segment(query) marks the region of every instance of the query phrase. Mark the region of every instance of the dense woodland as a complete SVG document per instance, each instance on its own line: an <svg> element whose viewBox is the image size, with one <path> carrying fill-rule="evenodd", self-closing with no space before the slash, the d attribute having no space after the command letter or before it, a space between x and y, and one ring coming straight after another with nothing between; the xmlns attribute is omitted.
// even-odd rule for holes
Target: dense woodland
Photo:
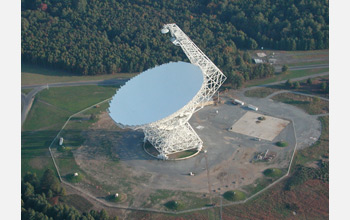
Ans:
<svg viewBox="0 0 350 220"><path fill-rule="evenodd" d="M105 210L98 211L92 210L88 213L81 213L76 209L65 204L60 204L58 201L59 197L65 195L65 190L60 184L55 174L52 170L48 169L45 172L42 178L40 179L37 178L36 174L28 173L24 176L21 185L21 209L22 219L45 220L55 219L60 220L60 219L65 220L73 219L78 220L107 220L118 219L116 218L110 218Z"/></svg>
<svg viewBox="0 0 350 220"><path fill-rule="evenodd" d="M171 61L186 60L185 55L180 48L170 43L167 36L161 34L160 29L164 23L176 23L217 65L234 83L240 84L239 80L246 80L265 77L270 75L270 67L262 65L255 67L251 62L249 54L242 52L247 49L265 48L287 50L303 50L324 49L328 48L329 29L328 0L290 0L286 1L270 0L261 0L257 1L249 0L229 0L223 1L213 0L189 1L137 0L133 1L123 0L22 0L22 52L22 61L43 66L67 70L73 73L89 75L124 72L138 72Z"/></svg>

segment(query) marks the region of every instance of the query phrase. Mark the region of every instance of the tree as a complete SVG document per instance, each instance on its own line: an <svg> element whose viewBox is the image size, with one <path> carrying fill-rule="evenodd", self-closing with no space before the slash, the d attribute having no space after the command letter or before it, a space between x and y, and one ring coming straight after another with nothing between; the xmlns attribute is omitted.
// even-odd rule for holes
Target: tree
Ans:
<svg viewBox="0 0 350 220"><path fill-rule="evenodd" d="M237 65L241 65L243 62L243 60L241 56L239 55L238 55L235 60L236 64Z"/></svg>
<svg viewBox="0 0 350 220"><path fill-rule="evenodd" d="M50 189L54 195L61 195L65 193L65 192L62 188L64 187L61 187L59 182L52 169L47 169L44 173L41 179L40 184L41 190L47 195Z"/></svg>
<svg viewBox="0 0 350 220"><path fill-rule="evenodd" d="M288 79L285 83L285 87L290 88L292 87L292 84L290 80Z"/></svg>
<svg viewBox="0 0 350 220"><path fill-rule="evenodd" d="M282 68L282 72L284 73L288 71L288 66L287 65L283 65Z"/></svg>
<svg viewBox="0 0 350 220"><path fill-rule="evenodd" d="M328 86L326 82L322 82L321 86L321 90L325 92L329 91L328 90Z"/></svg>
<svg viewBox="0 0 350 220"><path fill-rule="evenodd" d="M310 85L312 85L312 81L311 78L308 78L307 80L307 84Z"/></svg>
<svg viewBox="0 0 350 220"><path fill-rule="evenodd" d="M251 63L251 56L250 55L246 50L243 54L243 60L246 62Z"/></svg>
<svg viewBox="0 0 350 220"><path fill-rule="evenodd" d="M297 80L295 83L294 81L294 88L296 89L300 88L300 84Z"/></svg>
<svg viewBox="0 0 350 220"><path fill-rule="evenodd" d="M35 191L34 193L34 188L29 182L25 182L27 183L24 183L24 192L22 192L22 193L24 197L24 199L28 199L29 197L34 195Z"/></svg>
<svg viewBox="0 0 350 220"><path fill-rule="evenodd" d="M36 174L34 172L34 174L30 172L28 172L24 175L23 180L24 183L29 183L36 189L37 189L40 183L39 184L39 179L38 179Z"/></svg>

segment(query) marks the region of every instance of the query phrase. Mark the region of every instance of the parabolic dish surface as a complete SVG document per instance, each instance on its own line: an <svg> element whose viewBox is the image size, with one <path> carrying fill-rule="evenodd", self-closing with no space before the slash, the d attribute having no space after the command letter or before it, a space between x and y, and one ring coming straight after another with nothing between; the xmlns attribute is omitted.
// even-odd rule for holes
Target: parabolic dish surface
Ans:
<svg viewBox="0 0 350 220"><path fill-rule="evenodd" d="M148 124L165 118L176 112L188 104L199 91L203 83L203 75L201 70L198 66L184 62L176 62L172 63L167 63L145 71L128 81L125 85L120 88L111 100L109 109L111 118L116 122L128 126L135 126Z"/></svg>

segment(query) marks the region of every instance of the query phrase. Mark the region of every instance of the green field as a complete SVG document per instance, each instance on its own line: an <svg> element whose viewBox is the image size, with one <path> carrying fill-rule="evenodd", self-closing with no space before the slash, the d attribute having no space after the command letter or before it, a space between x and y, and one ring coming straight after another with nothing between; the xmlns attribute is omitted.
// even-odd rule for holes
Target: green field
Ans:
<svg viewBox="0 0 350 220"><path fill-rule="evenodd" d="M241 191L235 190L231 190L233 191L228 191L223 194L223 196L226 200L233 201L237 201L244 200L246 197L245 193Z"/></svg>
<svg viewBox="0 0 350 220"><path fill-rule="evenodd" d="M256 88L249 90L247 90L244 94L245 96L250 97L264 98L273 93L280 90L277 89L265 87L261 87L263 88Z"/></svg>
<svg viewBox="0 0 350 220"><path fill-rule="evenodd" d="M68 82L81 81L104 80L112 79L117 78L130 78L138 74L136 73L123 73L103 75L89 76L84 76L76 74L76 75L65 71L59 70L55 70L47 68L35 66L35 65L22 64L21 72L21 85L36 85L40 84Z"/></svg>
<svg viewBox="0 0 350 220"><path fill-rule="evenodd" d="M329 102L315 97L310 97L302 95L295 94L289 93L280 93L282 94L278 94L272 98L273 100L296 106L302 109L306 112L311 115L324 114L329 112Z"/></svg>
<svg viewBox="0 0 350 220"><path fill-rule="evenodd" d="M319 117L320 122L321 120L322 128L321 135L318 141L317 141L311 146L301 150L297 151L297 153L293 162L293 167L297 164L303 165L307 163L308 162L318 160L322 158L328 158L329 156L329 116L322 116L324 117Z"/></svg>
<svg viewBox="0 0 350 220"><path fill-rule="evenodd" d="M272 77L265 79L261 79L253 80L249 81L244 84L245 87L249 87L267 84L271 83L285 80L295 78L307 76L320 73L329 72L329 68L322 68L318 69L314 69L300 70L296 70L288 71L287 73L279 74L276 75Z"/></svg>
<svg viewBox="0 0 350 220"><path fill-rule="evenodd" d="M21 93L27 94L34 89L23 89L22 88Z"/></svg>
<svg viewBox="0 0 350 220"><path fill-rule="evenodd" d="M22 176L28 171L35 172L40 177L47 167L55 170L49 153L48 148L51 143L68 118L73 114L110 97L115 94L116 87L96 86L81 86L79 87L68 87L54 88L38 93L36 98L25 122L22 127L22 132L21 136L22 140L21 156L22 160ZM65 141L68 147L75 147L80 144L82 140L80 136L79 128L85 128L90 125L93 121L83 121L75 124L74 131L72 127L68 127L70 135L73 139ZM70 171L74 168L78 168L72 160L71 152L67 150L65 157L59 159L58 163L62 166L63 170L66 168ZM96 113L108 107L108 103L102 103L99 108L92 108L87 110L88 114Z"/></svg>
<svg viewBox="0 0 350 220"><path fill-rule="evenodd" d="M266 169L263 173L265 176L270 177L279 177L283 175L281 174L283 174L281 170L277 168L268 168L270 169Z"/></svg>

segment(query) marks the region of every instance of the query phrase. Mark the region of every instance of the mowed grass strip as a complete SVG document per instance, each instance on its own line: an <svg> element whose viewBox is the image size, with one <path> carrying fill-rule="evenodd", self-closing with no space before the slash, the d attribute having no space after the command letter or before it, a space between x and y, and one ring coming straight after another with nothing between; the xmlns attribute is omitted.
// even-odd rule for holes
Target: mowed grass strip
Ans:
<svg viewBox="0 0 350 220"><path fill-rule="evenodd" d="M279 89L270 88L264 87L260 88L257 88L249 90L247 90L244 94L245 96L250 97L264 98L273 93L277 91L279 91Z"/></svg>
<svg viewBox="0 0 350 220"><path fill-rule="evenodd" d="M316 97L309 97L307 96L290 93L280 93L282 94L278 94L272 98L273 100L296 106L302 109L306 112L311 115L324 114L329 112L329 102L318 98Z"/></svg>
<svg viewBox="0 0 350 220"><path fill-rule="evenodd" d="M34 65L22 64L21 73L21 85L35 85L42 84L59 83L68 82L87 81L102 80L106 80L118 78L130 78L138 74L136 73L121 73L101 75L86 76L67 72L62 70L56 70L48 68L41 67Z"/></svg>

